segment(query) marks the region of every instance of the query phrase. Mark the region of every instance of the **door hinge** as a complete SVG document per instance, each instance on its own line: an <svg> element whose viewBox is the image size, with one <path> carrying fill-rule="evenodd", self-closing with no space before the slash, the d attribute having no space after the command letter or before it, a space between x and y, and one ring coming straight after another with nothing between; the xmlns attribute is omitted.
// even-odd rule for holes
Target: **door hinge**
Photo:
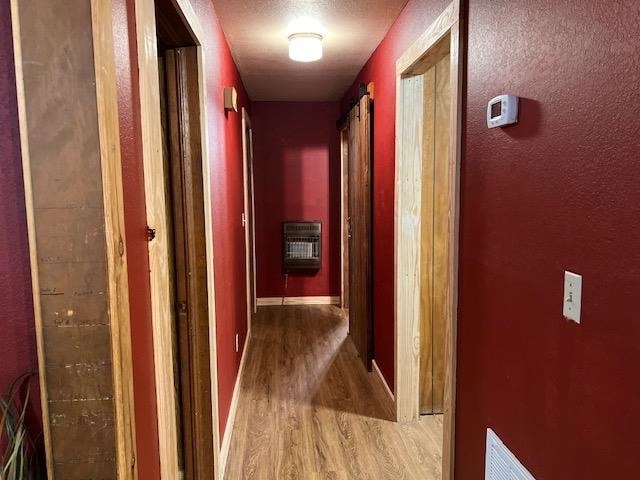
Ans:
<svg viewBox="0 0 640 480"><path fill-rule="evenodd" d="M241 215L241 219L242 227L245 228L246 226L246 216L244 212Z"/></svg>
<svg viewBox="0 0 640 480"><path fill-rule="evenodd" d="M147 227L147 238L148 242L149 242L153 241L156 237L156 229L150 228L152 227Z"/></svg>
<svg viewBox="0 0 640 480"><path fill-rule="evenodd" d="M177 311L179 315L187 315L188 311L188 306L187 302L178 302L177 305Z"/></svg>

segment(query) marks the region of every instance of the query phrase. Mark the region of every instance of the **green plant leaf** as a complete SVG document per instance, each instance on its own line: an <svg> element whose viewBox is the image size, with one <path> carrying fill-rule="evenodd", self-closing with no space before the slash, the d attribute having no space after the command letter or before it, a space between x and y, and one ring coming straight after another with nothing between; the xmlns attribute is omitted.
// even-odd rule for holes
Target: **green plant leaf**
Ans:
<svg viewBox="0 0 640 480"><path fill-rule="evenodd" d="M24 435L24 431L22 428L18 433L13 443L13 450L4 468L5 472L9 470L14 472L14 474L9 476L9 478L14 478L17 471L17 464L16 460L22 448Z"/></svg>
<svg viewBox="0 0 640 480"><path fill-rule="evenodd" d="M0 480L33 480L38 465L37 458L38 454L37 449L26 424L26 416L30 398L31 386L29 381L37 372L28 372L14 379L9 388L8 394L4 397L0 397L0 438L6 438L6 445L0 455ZM24 392L24 398L20 398L22 392Z"/></svg>

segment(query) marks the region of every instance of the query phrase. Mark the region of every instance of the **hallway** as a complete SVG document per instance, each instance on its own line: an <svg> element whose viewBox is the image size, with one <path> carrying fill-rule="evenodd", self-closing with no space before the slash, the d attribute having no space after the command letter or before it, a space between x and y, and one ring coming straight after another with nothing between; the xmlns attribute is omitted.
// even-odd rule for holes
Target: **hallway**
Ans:
<svg viewBox="0 0 640 480"><path fill-rule="evenodd" d="M510 0L9 0L0 2L0 340L0 480L365 480L640 480L640 384L634 367L640 363L640 325L636 303L640 289L640 1Z"/></svg>
<svg viewBox="0 0 640 480"><path fill-rule="evenodd" d="M339 308L328 306L289 306L285 307L261 307L254 319L241 386L225 479L372 479L414 479L427 480L440 478L441 463L442 417L425 417L415 424L403 425L392 422L391 401L375 373L367 373L356 354L353 344L347 337L347 322Z"/></svg>

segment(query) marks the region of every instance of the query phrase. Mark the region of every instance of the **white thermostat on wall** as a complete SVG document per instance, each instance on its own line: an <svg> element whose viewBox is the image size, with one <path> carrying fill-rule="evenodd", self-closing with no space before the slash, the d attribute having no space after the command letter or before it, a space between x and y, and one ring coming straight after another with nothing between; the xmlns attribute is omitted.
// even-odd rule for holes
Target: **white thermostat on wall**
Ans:
<svg viewBox="0 0 640 480"><path fill-rule="evenodd" d="M513 124L518 122L518 97L513 95L500 95L489 101L487 108L487 124L488 128L494 128Z"/></svg>

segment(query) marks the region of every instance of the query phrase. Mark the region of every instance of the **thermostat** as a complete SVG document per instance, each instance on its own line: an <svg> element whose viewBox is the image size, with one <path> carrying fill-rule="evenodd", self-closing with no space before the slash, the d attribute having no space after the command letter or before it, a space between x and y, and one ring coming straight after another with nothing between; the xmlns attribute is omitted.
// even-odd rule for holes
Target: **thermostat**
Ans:
<svg viewBox="0 0 640 480"><path fill-rule="evenodd" d="M492 128L504 126L517 123L518 117L518 97L513 95L500 95L489 101L487 108L487 124L488 128Z"/></svg>

